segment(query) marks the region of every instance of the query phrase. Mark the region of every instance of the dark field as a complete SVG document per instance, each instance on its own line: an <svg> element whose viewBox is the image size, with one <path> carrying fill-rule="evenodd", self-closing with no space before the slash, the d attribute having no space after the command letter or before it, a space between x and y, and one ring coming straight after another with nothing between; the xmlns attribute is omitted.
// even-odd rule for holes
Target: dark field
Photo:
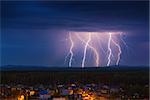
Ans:
<svg viewBox="0 0 150 100"><path fill-rule="evenodd" d="M19 84L30 84L28 85L37 84L54 84L59 83L63 84L67 83L78 82L83 84L92 83L96 83L115 84L119 85L122 84L133 84L144 85L149 83L149 68L147 67L142 67L144 68L138 67L131 68L119 67L121 68L116 67L94 68L50 68L46 67L44 68L40 67L36 67L30 68L31 69L20 67L20 70L14 68L12 69L2 69L1 74L1 83L4 84L14 83Z"/></svg>

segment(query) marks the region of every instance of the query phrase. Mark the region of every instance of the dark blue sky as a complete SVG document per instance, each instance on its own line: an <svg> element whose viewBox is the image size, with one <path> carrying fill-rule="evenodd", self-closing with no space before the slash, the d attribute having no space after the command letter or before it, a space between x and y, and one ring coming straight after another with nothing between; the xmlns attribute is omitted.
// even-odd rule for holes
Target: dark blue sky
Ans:
<svg viewBox="0 0 150 100"><path fill-rule="evenodd" d="M1 29L2 27L1 36L1 59L2 57L1 64L4 65L32 65L55 66L68 66L64 62L65 55L67 54L68 48L65 44L67 36L66 31L121 31L125 33L124 39L129 47L127 48L123 47L123 51L122 58L120 64L123 65L135 66L138 65L148 65L149 61L149 56L148 58L149 52L149 2L143 1L126 1L122 2L116 1L115 2L111 1L104 2L100 1L95 2L91 1L84 2L74 1L69 2L69 1L58 2L38 1L40 2L30 1L10 1L6 2L2 1L1 4Z"/></svg>

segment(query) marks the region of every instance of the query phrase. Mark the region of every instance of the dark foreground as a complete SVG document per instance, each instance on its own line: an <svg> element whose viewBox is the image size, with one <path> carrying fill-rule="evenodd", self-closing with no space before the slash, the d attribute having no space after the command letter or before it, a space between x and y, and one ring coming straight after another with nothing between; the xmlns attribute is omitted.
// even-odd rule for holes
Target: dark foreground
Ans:
<svg viewBox="0 0 150 100"><path fill-rule="evenodd" d="M16 98L15 96L19 97L24 96L24 98L38 98L36 99L45 98L50 99L50 100L58 97L59 98L65 98L61 100L80 100L84 99L89 100L98 100L103 98L104 100L111 99L148 99L149 97L149 71L148 67L136 67L132 68L128 67L119 67L97 68L49 68L45 67L45 68L38 67L30 68L26 68L22 67L22 69L15 68L11 69L12 68L2 69L1 74L1 89L6 92L6 90L8 91L7 96L1 95L1 98L5 98L9 97L11 98ZM16 89L13 91L19 91L18 94L14 94L14 97L10 94L13 94L12 89ZM30 95L31 91L32 93L34 90L34 95ZM44 91L43 94L40 92L45 90L45 95ZM25 94L23 91L28 91L29 93L25 92ZM91 98L96 98L94 99L89 99Z"/></svg>

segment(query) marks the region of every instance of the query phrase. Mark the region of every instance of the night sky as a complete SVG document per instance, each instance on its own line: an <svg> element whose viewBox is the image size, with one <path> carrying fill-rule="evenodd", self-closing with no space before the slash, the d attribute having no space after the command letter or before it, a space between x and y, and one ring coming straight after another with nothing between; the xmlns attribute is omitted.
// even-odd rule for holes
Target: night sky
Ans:
<svg viewBox="0 0 150 100"><path fill-rule="evenodd" d="M127 1L123 2L115 1L116 2L110 1L105 2L99 1L95 2L91 1L84 2L74 1L51 2L41 1L23 1L12 1L5 2L4 0L1 4L1 30L2 28L1 35L1 65L24 65L47 66L59 66L66 67L69 65L66 63L64 63L65 57L67 54L69 46L70 45L67 40L68 36L68 31L92 31L96 32L103 31L120 31L124 32L123 38L126 43L128 47L123 46L123 52L121 58L120 65L137 66L143 65L148 67L149 63L149 2L143 1ZM78 57L75 58L78 59Z"/></svg>

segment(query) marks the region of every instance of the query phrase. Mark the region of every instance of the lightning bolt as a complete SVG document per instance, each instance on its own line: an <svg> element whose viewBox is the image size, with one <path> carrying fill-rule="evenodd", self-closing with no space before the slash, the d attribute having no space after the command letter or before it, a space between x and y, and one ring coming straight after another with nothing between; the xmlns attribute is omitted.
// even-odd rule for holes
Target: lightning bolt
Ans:
<svg viewBox="0 0 150 100"><path fill-rule="evenodd" d="M99 47L96 47L98 46L93 43L101 43L100 44L100 48L102 48L102 52L103 50L104 54L106 54L105 49L102 47L105 47L105 46L101 44L102 43L106 43L106 45L107 53L108 53L107 57L107 61L106 66L110 66L112 62L113 63L114 62L113 57L113 56L116 56L115 59L115 64L118 65L119 65L121 57L122 51L122 49L120 45L120 41L126 46L126 44L123 39L122 41L121 35L120 33L120 38L116 37L118 36L118 33L112 32L107 32L107 34L105 35L109 35L107 37L104 35L100 32L99 31L99 35L97 32L69 32L69 34L70 46L69 51L65 59L66 62L67 58L69 58L68 65L70 67L72 66L74 55L74 49L73 51L75 44L73 44L77 42L78 45L78 40L84 44L83 53L81 64L82 69L84 66L85 68L86 59L87 53L88 55L87 50L88 48L92 50L92 52L94 55L94 60L95 64L93 65L96 65L98 67L100 62L98 61L100 61L99 52L97 50ZM85 34L83 36L79 34L83 34L81 33ZM114 52L115 49L116 49L118 50ZM115 48L111 47L114 46L115 46ZM113 54L113 53L117 53L114 55ZM105 41L106 39L107 38L107 41ZM120 40L119 42L118 39L120 39ZM106 33L105 31L104 33Z"/></svg>
<svg viewBox="0 0 150 100"><path fill-rule="evenodd" d="M128 47L128 46L126 42L124 40L121 33L120 34L120 39L122 42L126 47L127 49Z"/></svg>
<svg viewBox="0 0 150 100"><path fill-rule="evenodd" d="M72 38L71 33L69 33L69 37L71 44L69 51L70 53L69 66L70 68L72 65L73 53L74 42L73 42Z"/></svg>
<svg viewBox="0 0 150 100"><path fill-rule="evenodd" d="M96 51L96 47L95 49L92 45L88 44L88 47L92 49L95 55L96 59L96 61L95 61L97 68L99 65L99 54L97 50ZM76 35L80 41L81 41L86 44L86 41L79 36L80 35L76 33Z"/></svg>
<svg viewBox="0 0 150 100"><path fill-rule="evenodd" d="M89 43L91 40L91 33L88 33L88 39L85 45L84 49L84 53L82 61L82 68L83 68L85 64L85 60L87 51L87 46L88 48Z"/></svg>
<svg viewBox="0 0 150 100"><path fill-rule="evenodd" d="M67 61L68 56L69 58L70 53L69 51L65 58L64 63L65 65Z"/></svg>
<svg viewBox="0 0 150 100"><path fill-rule="evenodd" d="M112 34L113 33L109 33L108 46L108 50L109 52L107 65L108 67L110 65L112 52L110 45L111 47Z"/></svg>
<svg viewBox="0 0 150 100"><path fill-rule="evenodd" d="M113 40L112 41L116 46L117 47L119 52L118 51L118 56L117 60L116 65L119 65L120 60L121 56L120 58L122 52L121 49L120 45Z"/></svg>

